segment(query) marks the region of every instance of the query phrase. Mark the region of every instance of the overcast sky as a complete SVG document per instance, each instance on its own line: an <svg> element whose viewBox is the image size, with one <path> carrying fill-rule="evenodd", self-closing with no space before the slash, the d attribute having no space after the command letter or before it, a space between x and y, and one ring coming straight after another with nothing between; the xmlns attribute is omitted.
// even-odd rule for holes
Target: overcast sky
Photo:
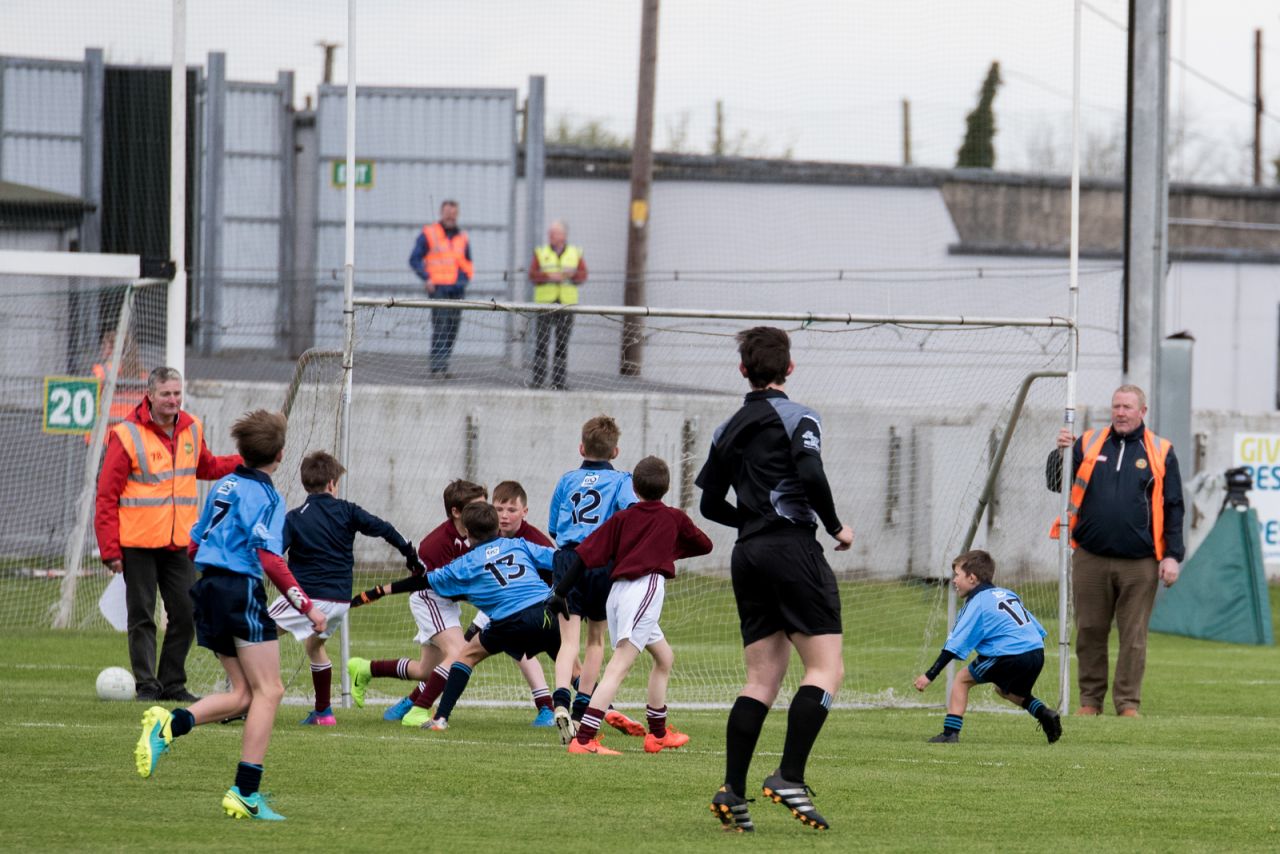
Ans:
<svg viewBox="0 0 1280 854"><path fill-rule="evenodd" d="M753 0L666 0L660 18L656 145L707 151L718 99L724 102L727 136L749 153L872 163L901 163L903 155L902 99L910 100L913 162L934 166L952 166L968 113L991 61L1000 61L1005 82L996 101L998 168L1031 169L1051 163L1065 171L1069 140L1073 4L1068 0L833 0L783 4ZM360 0L356 42L358 81L378 85L502 87L526 90L529 75L546 75L550 124L563 115L576 125L597 120L619 136L632 134L640 20L640 0L474 0L444 3L427 0ZM1171 0L1171 107L1196 141L1174 166L1209 181L1244 179L1252 131L1253 31L1264 30L1264 96L1272 95L1263 135L1268 159L1280 156L1280 4L1272 0ZM348 43L346 0L188 0L188 60L200 64L209 51L225 51L233 80L272 80L279 69L295 70L300 101L322 77L320 40ZM0 54L77 59L86 46L103 47L110 62L166 64L169 57L171 0L0 0ZM1083 13L1084 119L1096 153L1115 137L1123 118L1127 0L1090 0ZM338 50L334 80L346 81L347 50Z"/></svg>

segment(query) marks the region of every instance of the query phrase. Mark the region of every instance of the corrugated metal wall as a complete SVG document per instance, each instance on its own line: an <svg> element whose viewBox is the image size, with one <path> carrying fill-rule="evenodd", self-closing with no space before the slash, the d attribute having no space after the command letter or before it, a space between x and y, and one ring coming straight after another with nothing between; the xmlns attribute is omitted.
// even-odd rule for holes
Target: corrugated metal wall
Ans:
<svg viewBox="0 0 1280 854"><path fill-rule="evenodd" d="M199 345L205 353L227 350L279 350L289 330L288 293L293 276L291 225L294 210L292 164L292 73L282 73L275 83L226 82L224 56L211 53L204 85L201 178Z"/></svg>
<svg viewBox="0 0 1280 854"><path fill-rule="evenodd" d="M408 258L422 226L436 219L441 201L454 198L460 205L459 225L469 233L476 275L466 294L470 298L508 297L512 289L507 272L515 267L516 91L503 89L433 89L388 87L358 89L356 144L357 158L374 162L373 186L358 190L356 202L357 240L357 294L425 297L421 281L408 268ZM344 87L322 86L316 120L320 162L318 201L316 347L341 347L342 270L344 261L344 190L332 182L333 162L345 158L346 108ZM501 356L506 345L503 329L460 334L456 354ZM424 343L428 336L424 317Z"/></svg>
<svg viewBox="0 0 1280 854"><path fill-rule="evenodd" d="M77 197L82 195L82 148L84 63L0 56L0 179L38 187Z"/></svg>

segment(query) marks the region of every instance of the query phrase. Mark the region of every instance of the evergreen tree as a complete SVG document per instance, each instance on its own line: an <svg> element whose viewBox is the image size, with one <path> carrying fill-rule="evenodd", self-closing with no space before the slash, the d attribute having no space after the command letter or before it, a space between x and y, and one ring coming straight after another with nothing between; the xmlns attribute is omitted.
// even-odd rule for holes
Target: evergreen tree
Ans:
<svg viewBox="0 0 1280 854"><path fill-rule="evenodd" d="M993 168L995 163L995 152L993 142L996 131L993 103L1001 81L998 62L993 62L983 83L977 106L966 117L966 133L957 158L956 168Z"/></svg>

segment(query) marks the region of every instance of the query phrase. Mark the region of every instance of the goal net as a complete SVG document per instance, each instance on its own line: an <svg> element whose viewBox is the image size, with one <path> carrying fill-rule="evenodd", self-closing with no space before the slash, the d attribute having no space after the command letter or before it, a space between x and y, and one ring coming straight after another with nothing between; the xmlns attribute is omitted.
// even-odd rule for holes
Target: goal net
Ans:
<svg viewBox="0 0 1280 854"><path fill-rule="evenodd" d="M673 474L667 502L687 510L716 543L711 555L682 563L668 590L661 624L677 655L669 694L672 705L730 704L742 681L741 644L728 570L735 532L701 519L694 482L716 427L736 410L747 387L737 371L736 331L765 322L789 331L797 369L787 385L789 395L817 410L822 418L824 463L841 516L856 532L853 550L835 553L830 538L819 534L839 581L844 612L846 675L838 702L853 705L904 705L922 701L909 684L934 659L947 633L950 562L970 537L997 557L997 582L1018 590L1047 629L1046 685L1057 671L1057 551L1046 536L1059 499L1045 488L1043 467L1061 416L1066 384L1053 376L1032 381L981 524L970 530L991 465L1024 378L1066 370L1069 333L1062 318L951 318L794 316L744 312L653 309L640 321L602 307L574 315L565 390L529 388L537 322L533 308L522 304L464 303L449 373L432 376L429 366L432 303L358 300L345 494L416 541L445 519L441 494L447 482L460 477L492 487L516 479L529 494L529 522L545 531L552 488L562 472L577 467L581 424L601 412L615 417L622 430L618 466L628 468L648 453L665 458ZM342 385L336 360L312 363L290 423L290 458L316 449L342 450L337 418ZM351 653L366 658L418 657L407 597L389 597L351 613ZM499 657L477 666L464 701L528 702L530 692L512 663ZM355 584L360 590L404 575L399 556L381 541L359 540ZM1001 291L1061 293L1065 277L1055 274L992 281L987 295L999 304ZM635 377L618 371L624 326L637 332L642 357ZM619 705L642 705L646 674L643 660L621 691ZM379 679L370 686L370 702L386 702L408 693L411 683ZM300 657L285 673L294 694L311 691L305 663ZM297 466L287 460L276 482L297 493ZM783 687L793 691L801 669L796 661ZM922 699L941 703L941 688Z"/></svg>
<svg viewBox="0 0 1280 854"><path fill-rule="evenodd" d="M0 477L13 500L7 509L0 539L3 591L0 607L6 625L17 628L104 626L107 622L99 605L110 577L98 556L92 523L93 490L106 431L141 401L147 372L162 363L165 343L165 288L87 270L74 277L0 271L0 444L7 456ZM122 593L115 612L123 615Z"/></svg>

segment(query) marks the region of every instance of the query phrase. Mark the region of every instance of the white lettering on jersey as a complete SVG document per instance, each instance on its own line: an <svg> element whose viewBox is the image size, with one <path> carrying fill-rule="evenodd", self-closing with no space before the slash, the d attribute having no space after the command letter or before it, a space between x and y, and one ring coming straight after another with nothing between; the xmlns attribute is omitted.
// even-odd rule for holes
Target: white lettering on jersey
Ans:
<svg viewBox="0 0 1280 854"><path fill-rule="evenodd" d="M585 477L582 482L581 486L586 487L594 485L599 479L599 475L593 474Z"/></svg>
<svg viewBox="0 0 1280 854"><path fill-rule="evenodd" d="M486 558L493 558L500 554L501 550L499 546L495 545L486 548L485 554Z"/></svg>
<svg viewBox="0 0 1280 854"><path fill-rule="evenodd" d="M253 531L255 537L264 542L268 541L269 537L269 530L265 524L259 523L254 526Z"/></svg>
<svg viewBox="0 0 1280 854"><path fill-rule="evenodd" d="M810 430L806 430L802 435L803 443L805 448L816 452L820 452L820 437Z"/></svg>
<svg viewBox="0 0 1280 854"><path fill-rule="evenodd" d="M227 495L234 491L236 487L236 482L232 480L233 481L225 481L217 488L217 494L222 495Z"/></svg>

